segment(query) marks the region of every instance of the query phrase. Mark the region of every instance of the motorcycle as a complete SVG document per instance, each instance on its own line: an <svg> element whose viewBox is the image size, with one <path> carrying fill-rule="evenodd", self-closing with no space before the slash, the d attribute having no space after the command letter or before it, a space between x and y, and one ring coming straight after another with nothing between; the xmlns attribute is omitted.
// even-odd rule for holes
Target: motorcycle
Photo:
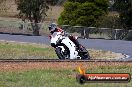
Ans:
<svg viewBox="0 0 132 87"><path fill-rule="evenodd" d="M51 42L50 41L51 45L51 46L55 48L55 51L59 59L90 59L89 53L88 52L85 47L80 44L81 46L81 48L78 48L75 44L74 42L69 39L68 35L62 35L61 32L55 32L50 36Z"/></svg>

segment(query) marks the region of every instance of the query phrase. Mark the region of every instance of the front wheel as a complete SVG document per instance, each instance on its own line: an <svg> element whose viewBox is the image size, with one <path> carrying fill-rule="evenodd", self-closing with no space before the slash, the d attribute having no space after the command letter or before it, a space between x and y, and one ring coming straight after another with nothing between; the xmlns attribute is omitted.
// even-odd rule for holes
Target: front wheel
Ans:
<svg viewBox="0 0 132 87"><path fill-rule="evenodd" d="M63 52L61 47L57 47L55 50L56 54L57 54L58 58L62 60L70 58L69 57L68 53L65 49L65 52Z"/></svg>
<svg viewBox="0 0 132 87"><path fill-rule="evenodd" d="M64 55L62 53L62 49L59 47L58 46L55 50L56 53L59 59L64 59Z"/></svg>

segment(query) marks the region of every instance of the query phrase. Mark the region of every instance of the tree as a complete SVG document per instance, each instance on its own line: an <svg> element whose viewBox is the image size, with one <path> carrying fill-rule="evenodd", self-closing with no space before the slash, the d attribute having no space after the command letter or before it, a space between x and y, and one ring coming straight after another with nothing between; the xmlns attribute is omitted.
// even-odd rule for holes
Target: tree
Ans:
<svg viewBox="0 0 132 87"><path fill-rule="evenodd" d="M48 6L46 0L16 0L17 5L18 5L17 9L20 11L19 14L21 18L28 19L32 22L31 23L33 31L33 35L39 35L39 28L38 23L39 23L44 19L46 15L46 11L47 11L49 7Z"/></svg>
<svg viewBox="0 0 132 87"><path fill-rule="evenodd" d="M119 17L115 15L116 16L112 16L106 15L108 16L104 16L100 18L100 21L99 19L97 23L99 24L96 24L97 26L107 28L116 29L120 29L121 28L122 30L122 26L120 22L120 18Z"/></svg>
<svg viewBox="0 0 132 87"><path fill-rule="evenodd" d="M59 5L63 4L66 0L47 0L48 4L53 5Z"/></svg>
<svg viewBox="0 0 132 87"><path fill-rule="evenodd" d="M116 0L116 1L113 7L114 7L116 11L118 11L120 15L120 19L123 26L126 30L132 29L132 15L131 17L132 13L132 1L130 0Z"/></svg>
<svg viewBox="0 0 132 87"><path fill-rule="evenodd" d="M68 0L64 5L64 11L62 12L60 18L59 16L58 23L61 25L65 25L63 24L70 25L74 25L89 26L87 27L91 26L95 26L96 24L96 22L99 18L100 17L106 14L107 12L108 5L108 1L106 0Z"/></svg>

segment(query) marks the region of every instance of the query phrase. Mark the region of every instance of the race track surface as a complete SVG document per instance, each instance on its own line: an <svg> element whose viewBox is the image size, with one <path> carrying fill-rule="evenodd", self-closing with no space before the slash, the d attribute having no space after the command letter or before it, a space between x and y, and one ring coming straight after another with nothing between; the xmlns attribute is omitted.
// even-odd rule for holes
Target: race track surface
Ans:
<svg viewBox="0 0 132 87"><path fill-rule="evenodd" d="M95 39L79 39L79 42L87 48L90 48L104 50L108 50L114 52L121 53L125 54L129 56L128 58L123 59L121 60L128 61L132 60L132 41L115 40L111 40ZM50 45L50 41L49 37L43 36L31 36L17 35L1 34L0 35L0 40L16 41L25 42L38 43Z"/></svg>

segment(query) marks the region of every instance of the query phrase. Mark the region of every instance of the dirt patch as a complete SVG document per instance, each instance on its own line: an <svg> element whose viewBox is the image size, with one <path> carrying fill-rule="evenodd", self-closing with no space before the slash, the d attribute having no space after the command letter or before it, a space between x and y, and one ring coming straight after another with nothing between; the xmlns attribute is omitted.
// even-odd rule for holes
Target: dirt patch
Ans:
<svg viewBox="0 0 132 87"><path fill-rule="evenodd" d="M0 63L0 71L3 72L16 72L27 71L35 69L54 69L52 70L57 69L68 69L77 70L78 66L83 65L83 68L87 69L94 68L101 66L114 66L112 67L117 66L123 65L126 66L132 66L132 63L122 62L88 62L90 63L85 62L79 63L81 62L77 63L79 62L53 62L55 63L51 62L23 62L19 63L15 62L14 63L10 63L6 62L8 63Z"/></svg>
<svg viewBox="0 0 132 87"><path fill-rule="evenodd" d="M90 49L87 51L89 51L91 58L98 59L115 59L126 58L124 57L126 56L121 53L116 53L114 52L101 50Z"/></svg>

